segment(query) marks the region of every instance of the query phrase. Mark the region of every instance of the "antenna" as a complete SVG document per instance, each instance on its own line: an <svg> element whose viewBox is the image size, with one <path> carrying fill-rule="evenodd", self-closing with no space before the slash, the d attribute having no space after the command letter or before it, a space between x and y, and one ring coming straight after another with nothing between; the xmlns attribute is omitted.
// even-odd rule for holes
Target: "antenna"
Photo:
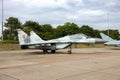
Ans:
<svg viewBox="0 0 120 80"><path fill-rule="evenodd" d="M3 30L4 22L3 24L4 18L4 4L3 0L2 1L2 41L3 39Z"/></svg>
<svg viewBox="0 0 120 80"><path fill-rule="evenodd" d="M107 33L109 37L109 12L107 12L107 26L108 30Z"/></svg>

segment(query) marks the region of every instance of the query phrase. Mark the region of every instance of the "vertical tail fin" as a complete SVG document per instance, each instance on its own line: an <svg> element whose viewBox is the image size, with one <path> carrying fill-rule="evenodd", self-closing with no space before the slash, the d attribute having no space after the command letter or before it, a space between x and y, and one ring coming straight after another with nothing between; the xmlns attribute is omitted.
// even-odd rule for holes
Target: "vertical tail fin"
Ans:
<svg viewBox="0 0 120 80"><path fill-rule="evenodd" d="M45 41L41 39L35 32L31 31L30 33L30 37L31 43L38 43L43 42Z"/></svg>
<svg viewBox="0 0 120 80"><path fill-rule="evenodd" d="M103 40L108 41L113 41L113 39L106 35L102 33L100 33L101 36Z"/></svg>
<svg viewBox="0 0 120 80"><path fill-rule="evenodd" d="M21 45L25 45L29 43L30 43L30 39L28 35L23 31L21 29L17 29L18 33L19 44Z"/></svg>

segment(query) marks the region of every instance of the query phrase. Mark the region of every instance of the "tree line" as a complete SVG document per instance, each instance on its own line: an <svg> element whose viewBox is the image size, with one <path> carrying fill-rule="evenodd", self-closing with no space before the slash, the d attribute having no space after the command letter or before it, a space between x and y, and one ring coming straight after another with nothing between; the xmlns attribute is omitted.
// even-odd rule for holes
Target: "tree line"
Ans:
<svg viewBox="0 0 120 80"><path fill-rule="evenodd" d="M56 38L61 37L68 35L76 34L78 33L82 33L88 36L92 37L96 37L100 38L100 34L98 33L102 32L106 34L107 34L107 31L109 30L98 30L94 29L88 25L86 25L78 26L77 24L69 22L67 22L62 25L55 26L57 27L55 28L50 24L39 24L39 23L35 21L29 20L24 23L21 23L18 18L14 17L9 17L4 24L4 25L7 29L6 28L3 32L3 39L6 40L18 40L17 33L18 35L17 30L17 29L21 29L27 33L29 36L30 31L32 31L32 30L38 34L42 39L47 40ZM110 29L109 31L110 35L108 35L114 39L120 39L119 35L120 37L120 35L118 30L114 30Z"/></svg>

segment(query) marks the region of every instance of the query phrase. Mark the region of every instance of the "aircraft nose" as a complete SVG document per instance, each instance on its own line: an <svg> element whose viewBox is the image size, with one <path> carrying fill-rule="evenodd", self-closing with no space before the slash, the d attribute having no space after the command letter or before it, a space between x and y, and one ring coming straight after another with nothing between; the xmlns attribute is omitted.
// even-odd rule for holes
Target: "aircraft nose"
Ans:
<svg viewBox="0 0 120 80"><path fill-rule="evenodd" d="M106 41L102 39L98 38L95 38L95 43L105 43Z"/></svg>

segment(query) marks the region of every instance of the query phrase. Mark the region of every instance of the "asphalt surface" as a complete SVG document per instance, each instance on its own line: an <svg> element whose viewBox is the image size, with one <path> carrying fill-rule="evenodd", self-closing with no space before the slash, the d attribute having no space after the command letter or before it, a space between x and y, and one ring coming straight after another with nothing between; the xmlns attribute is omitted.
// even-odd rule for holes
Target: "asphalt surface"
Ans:
<svg viewBox="0 0 120 80"><path fill-rule="evenodd" d="M72 52L73 52L72 54L68 54L67 51L67 49L57 51L57 53L53 54L49 53L47 54L43 54L42 51L38 50L25 50L7 51L0 51L0 80L120 80L120 48L82 48L78 49L73 49Z"/></svg>

